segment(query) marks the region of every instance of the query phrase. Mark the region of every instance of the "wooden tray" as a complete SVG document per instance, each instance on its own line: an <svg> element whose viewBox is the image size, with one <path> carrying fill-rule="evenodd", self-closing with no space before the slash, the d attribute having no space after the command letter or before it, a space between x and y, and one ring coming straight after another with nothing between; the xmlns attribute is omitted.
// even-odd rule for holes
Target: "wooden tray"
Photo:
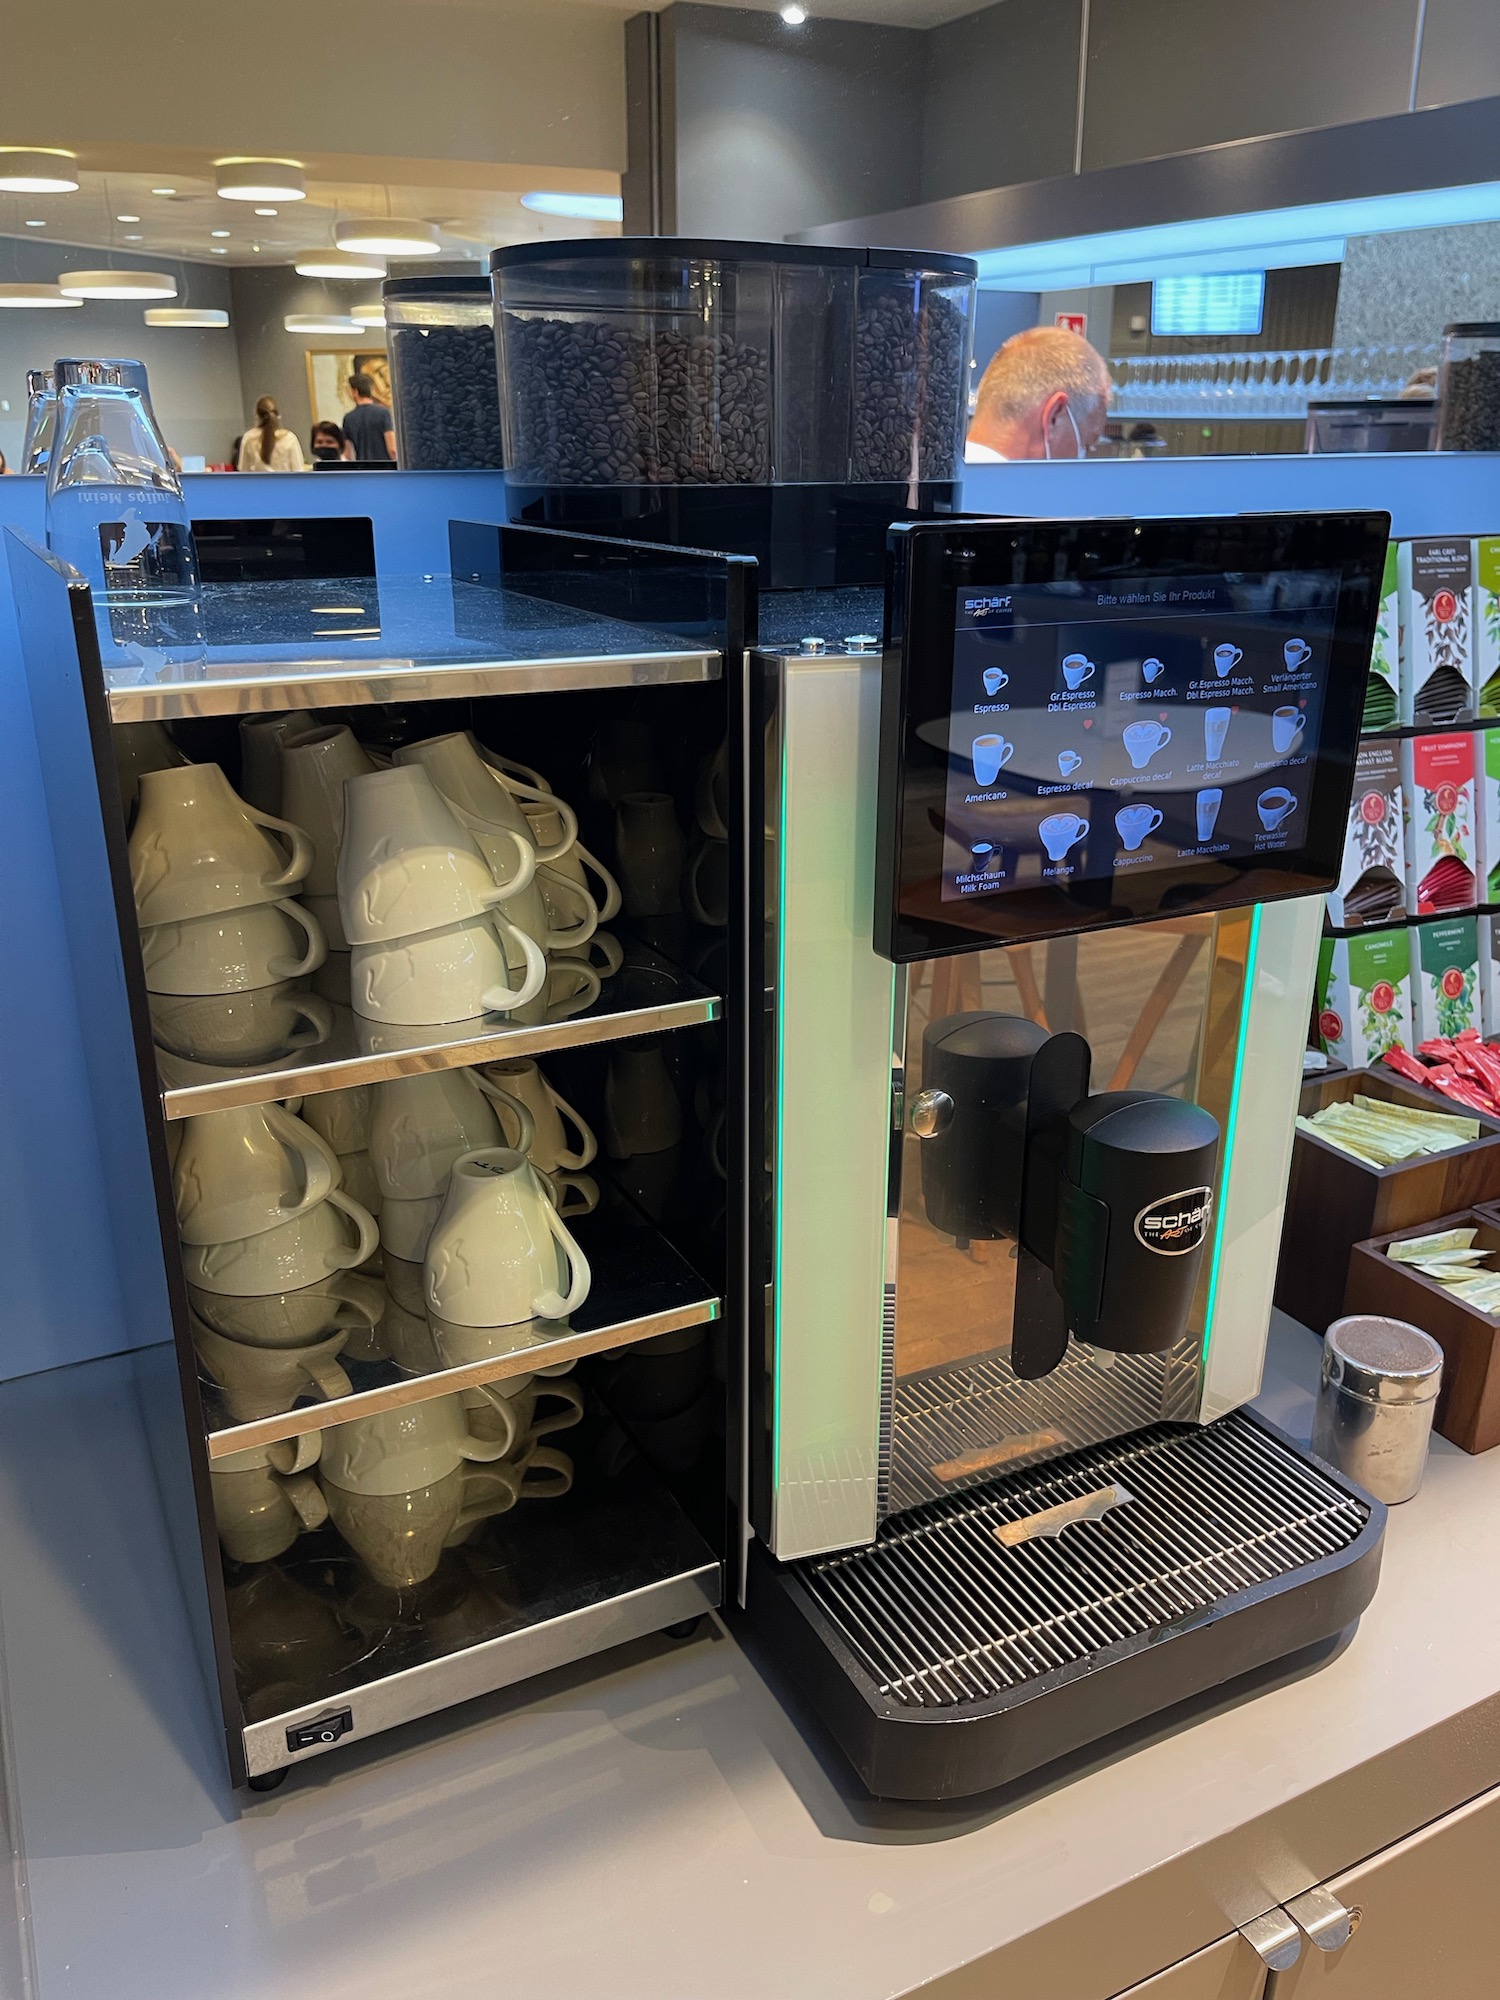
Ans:
<svg viewBox="0 0 1500 2000"><path fill-rule="evenodd" d="M1299 1130L1295 1137L1275 1290L1275 1305L1321 1334L1343 1309L1351 1251L1362 1239L1411 1231L1437 1217L1500 1196L1500 1123L1406 1082L1384 1066L1311 1079L1303 1086L1299 1108L1304 1116L1360 1094L1427 1111L1442 1108L1478 1118L1482 1136L1466 1146L1380 1169Z"/></svg>
<svg viewBox="0 0 1500 2000"><path fill-rule="evenodd" d="M1392 1261L1385 1252L1388 1243L1442 1229L1476 1227L1475 1245L1500 1253L1500 1212L1477 1207L1436 1218L1418 1228L1405 1228L1355 1245L1350 1256L1344 1306L1345 1313L1376 1313L1397 1317L1429 1333L1443 1349L1445 1368L1434 1421L1439 1433L1472 1454L1500 1445L1500 1323L1454 1296L1450 1291L1411 1267Z"/></svg>

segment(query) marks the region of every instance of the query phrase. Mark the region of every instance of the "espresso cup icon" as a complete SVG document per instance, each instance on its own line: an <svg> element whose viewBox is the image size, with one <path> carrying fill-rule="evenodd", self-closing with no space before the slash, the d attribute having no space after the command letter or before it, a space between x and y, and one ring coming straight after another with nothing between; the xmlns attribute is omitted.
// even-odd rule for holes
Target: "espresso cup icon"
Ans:
<svg viewBox="0 0 1500 2000"><path fill-rule="evenodd" d="M1136 804L1121 809L1114 814L1116 828L1127 851L1137 851L1146 837L1162 825L1164 816L1159 809L1143 804Z"/></svg>
<svg viewBox="0 0 1500 2000"><path fill-rule="evenodd" d="M999 772L1014 754L1015 745L997 733L985 733L973 739L971 752L975 779L981 787L989 787L995 784Z"/></svg>
<svg viewBox="0 0 1500 2000"><path fill-rule="evenodd" d="M1289 705L1275 709L1272 716L1272 741L1274 751L1279 755L1285 754L1293 748L1305 725L1305 715L1299 708Z"/></svg>
<svg viewBox="0 0 1500 2000"><path fill-rule="evenodd" d="M1171 741L1172 731L1165 725L1154 721L1142 720L1129 725L1122 731L1122 739L1134 769L1145 769L1151 757Z"/></svg>
<svg viewBox="0 0 1500 2000"><path fill-rule="evenodd" d="M1050 859L1054 862L1061 862L1070 849L1084 839L1089 830L1089 822L1073 813L1057 813L1043 819L1038 827L1039 836Z"/></svg>
<svg viewBox="0 0 1500 2000"><path fill-rule="evenodd" d="M1276 831L1297 807L1298 799L1284 787L1274 787L1262 792L1257 801L1257 810L1263 826L1267 832Z"/></svg>
<svg viewBox="0 0 1500 2000"><path fill-rule="evenodd" d="M1057 762L1060 774L1066 778L1081 767L1083 760L1079 752L1072 749L1064 749L1058 753Z"/></svg>
<svg viewBox="0 0 1500 2000"><path fill-rule="evenodd" d="M1221 678L1227 677L1243 658L1243 650L1231 644L1224 644L1215 648L1213 656L1216 673Z"/></svg>
<svg viewBox="0 0 1500 2000"><path fill-rule="evenodd" d="M985 669L982 677L986 695L993 696L1008 684L1009 677L1001 668L991 667Z"/></svg>
<svg viewBox="0 0 1500 2000"><path fill-rule="evenodd" d="M1164 662L1157 658L1153 657L1145 660L1142 665L1143 676L1148 684L1154 683L1162 674L1165 670Z"/></svg>
<svg viewBox="0 0 1500 2000"><path fill-rule="evenodd" d="M1294 637L1284 644L1283 653L1286 669L1296 671L1311 657L1312 647L1301 637Z"/></svg>
<svg viewBox="0 0 1500 2000"><path fill-rule="evenodd" d="M1094 663L1081 653L1065 656L1062 662L1062 671L1067 688L1071 691L1075 691L1094 676L1096 669Z"/></svg>

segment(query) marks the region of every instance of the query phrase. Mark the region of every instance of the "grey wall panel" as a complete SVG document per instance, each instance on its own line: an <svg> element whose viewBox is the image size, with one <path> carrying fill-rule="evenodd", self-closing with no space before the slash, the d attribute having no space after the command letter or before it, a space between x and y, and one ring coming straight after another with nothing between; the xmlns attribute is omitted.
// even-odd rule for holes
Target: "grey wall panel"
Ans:
<svg viewBox="0 0 1500 2000"><path fill-rule="evenodd" d="M1446 322L1500 319L1500 224L1478 224L1431 230L1409 231L1348 239L1342 271L1335 328L1335 344L1346 347L1437 342Z"/></svg>
<svg viewBox="0 0 1500 2000"><path fill-rule="evenodd" d="M1495 0L1428 0L1423 31L1417 93L1418 106L1432 106L1500 93L1500 9Z"/></svg>
<svg viewBox="0 0 1500 2000"><path fill-rule="evenodd" d="M1418 0L1262 0L1253 11L1206 0L1092 0L1083 154L1083 168L1107 166L1247 137L1345 123L1406 110L1408 102ZM1478 8L1493 0L1466 0Z"/></svg>
<svg viewBox="0 0 1500 2000"><path fill-rule="evenodd" d="M922 142L921 198L926 200L1069 172L1074 159L1082 0L1001 0L996 4L939 27L928 35Z"/></svg>
<svg viewBox="0 0 1500 2000"><path fill-rule="evenodd" d="M830 220L903 205L915 198L919 185L924 37L919 31L813 18L802 29L787 29L775 15L679 4L663 13L663 124L674 137L675 218L663 225L683 233L770 240Z"/></svg>

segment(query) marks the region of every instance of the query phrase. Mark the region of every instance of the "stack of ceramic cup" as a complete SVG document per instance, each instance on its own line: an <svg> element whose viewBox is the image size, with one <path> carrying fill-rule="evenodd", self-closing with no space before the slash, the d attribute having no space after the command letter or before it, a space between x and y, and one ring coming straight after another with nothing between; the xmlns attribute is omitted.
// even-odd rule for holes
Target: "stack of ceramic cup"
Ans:
<svg viewBox="0 0 1500 2000"><path fill-rule="evenodd" d="M519 1410L506 1422L504 1435L482 1436L474 1429L462 1395L452 1394L346 1423L324 1432L318 1480L332 1522L375 1580L393 1590L411 1590L433 1575L445 1550L464 1541L483 1520L508 1511L523 1499L559 1497L570 1489L574 1470L568 1457L536 1442L535 1397L528 1407L522 1392ZM570 1401L560 1422L575 1421Z"/></svg>
<svg viewBox="0 0 1500 2000"><path fill-rule="evenodd" d="M212 1499L220 1541L228 1557L242 1563L266 1563L288 1550L304 1530L318 1528L328 1517L327 1503L308 1469L317 1461L321 1440L317 1432L267 1446L253 1447L213 1461L210 1468Z"/></svg>
<svg viewBox="0 0 1500 2000"><path fill-rule="evenodd" d="M501 1144L503 1135L497 1109L503 1104L509 1112L523 1151L532 1139L532 1120L524 1105L474 1070L452 1069L393 1079L372 1085L369 1133L370 1160L382 1201L382 1239L387 1270L392 1260L420 1267L434 1225L444 1205L455 1160L477 1148ZM399 1298L414 1289L398 1276L396 1290Z"/></svg>
<svg viewBox="0 0 1500 2000"><path fill-rule="evenodd" d="M301 1116L336 1156L344 1191L381 1223L382 1195L368 1151L371 1086L356 1086L317 1094L301 1100ZM365 1362L383 1358L387 1352L379 1328L360 1325L351 1328L344 1352L347 1357ZM374 1276L379 1274L378 1258L368 1267Z"/></svg>
<svg viewBox="0 0 1500 2000"><path fill-rule="evenodd" d="M337 895L338 862L343 836L346 781L369 775L379 767L346 725L314 725L281 735L278 748L278 774L281 809L308 834L314 853L302 891L305 903L323 928L330 950L341 954L350 948L343 930Z"/></svg>
<svg viewBox="0 0 1500 2000"><path fill-rule="evenodd" d="M661 1220L674 1192L681 1164L682 1114L677 1091L666 1060L666 1049L661 1037L646 1037L616 1046L610 1054L605 1087L605 1150L616 1164L615 1179L656 1222Z"/></svg>
<svg viewBox="0 0 1500 2000"><path fill-rule="evenodd" d="M551 1185L520 1149L493 1145L467 1152L453 1162L447 1194L428 1238L423 1271L423 1299L436 1351L444 1367L469 1365L533 1345L538 1337L537 1322L563 1322L585 1302L592 1284L589 1264L555 1206Z"/></svg>
<svg viewBox="0 0 1500 2000"><path fill-rule="evenodd" d="M529 769L502 762L483 750L471 732L457 732L405 746L396 752L396 766L423 770L477 845L503 889L506 955L513 984L529 966L528 945L543 954L545 983L508 1009L512 1019L531 1025L580 1013L600 996L601 974L587 961L602 911L586 883L584 862L596 872L608 911L618 908L618 890L606 871L577 845L577 815ZM600 947L605 974L618 969L621 953L612 937Z"/></svg>
<svg viewBox="0 0 1500 2000"><path fill-rule="evenodd" d="M683 904L694 921L721 930L728 924L729 860L727 813L727 743L723 743L699 765L694 804L696 828L683 879Z"/></svg>
<svg viewBox="0 0 1500 2000"><path fill-rule="evenodd" d="M180 767L190 761L171 737L164 724L155 720L136 723L121 723L114 726L111 738L122 806L127 828L133 823L138 804L140 778L145 772Z"/></svg>
<svg viewBox="0 0 1500 2000"><path fill-rule="evenodd" d="M352 1329L377 1325L385 1303L380 1282L357 1272L379 1249L375 1218L341 1189L338 1159L318 1133L280 1104L261 1104L186 1119L173 1168L173 1187L199 1358L223 1392L230 1416L240 1423L283 1413L303 1395L331 1399L349 1393L349 1379L338 1361Z"/></svg>
<svg viewBox="0 0 1500 2000"><path fill-rule="evenodd" d="M332 1013L318 997L300 992L295 983L322 964L327 949L319 924L293 897L311 865L312 847L302 829L248 804L233 791L219 766L210 762L141 771L129 855L154 1032L159 1046L178 1060L230 1068L290 1060L331 1033Z"/></svg>

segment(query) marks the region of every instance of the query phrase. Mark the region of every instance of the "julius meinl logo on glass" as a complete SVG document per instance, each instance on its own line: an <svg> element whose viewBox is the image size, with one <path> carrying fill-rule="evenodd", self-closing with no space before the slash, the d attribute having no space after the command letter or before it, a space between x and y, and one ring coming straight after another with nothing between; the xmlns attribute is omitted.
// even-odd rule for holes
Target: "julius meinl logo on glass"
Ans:
<svg viewBox="0 0 1500 2000"><path fill-rule="evenodd" d="M1134 1234L1145 1247L1157 1254L1172 1256L1187 1254L1203 1243L1212 1209L1213 1190L1206 1186L1198 1186L1156 1199L1140 1211L1135 1219Z"/></svg>

